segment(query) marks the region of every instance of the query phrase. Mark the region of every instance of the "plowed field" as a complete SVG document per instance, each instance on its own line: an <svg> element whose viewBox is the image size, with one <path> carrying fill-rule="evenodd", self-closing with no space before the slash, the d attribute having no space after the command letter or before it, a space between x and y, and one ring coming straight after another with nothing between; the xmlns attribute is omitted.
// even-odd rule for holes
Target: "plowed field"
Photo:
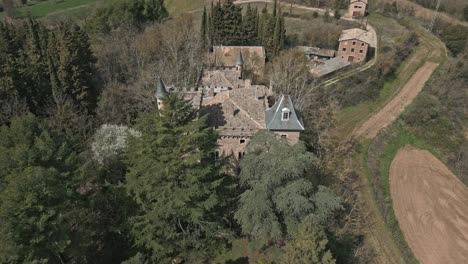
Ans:
<svg viewBox="0 0 468 264"><path fill-rule="evenodd" d="M468 262L468 189L448 170L444 164L428 152L410 147L400 149L392 162L390 170L390 188L395 214L407 242L415 255L422 264L456 264Z"/></svg>

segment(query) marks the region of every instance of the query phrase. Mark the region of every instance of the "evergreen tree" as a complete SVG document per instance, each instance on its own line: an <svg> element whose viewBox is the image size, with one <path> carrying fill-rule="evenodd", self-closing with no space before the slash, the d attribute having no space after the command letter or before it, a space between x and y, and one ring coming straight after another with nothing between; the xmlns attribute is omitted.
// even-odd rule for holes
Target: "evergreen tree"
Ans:
<svg viewBox="0 0 468 264"><path fill-rule="evenodd" d="M244 44L255 44L256 42L257 34L257 30L256 26L257 22L257 12L251 8L250 3L247 7L247 8L245 16L243 20L243 40Z"/></svg>
<svg viewBox="0 0 468 264"><path fill-rule="evenodd" d="M129 143L128 157L129 171L127 175L127 189L141 209L141 213L132 219L132 231L136 244L152 252L154 260L160 263L168 263L170 258L181 257L190 263L189 259L195 256L203 259L209 257L210 248L220 246L226 235L223 226L221 210L224 200L219 195L219 189L225 183L214 160L217 143L217 137L214 131L205 125L206 116L197 117L197 111L188 103L176 95L172 95L165 99L164 110L147 114L139 118L135 128L142 133L141 137L131 139Z"/></svg>
<svg viewBox="0 0 468 264"><path fill-rule="evenodd" d="M242 42L242 15L241 8L234 5L233 0L228 0L223 6L223 26L220 33L221 37L221 43L224 45L236 45Z"/></svg>
<svg viewBox="0 0 468 264"><path fill-rule="evenodd" d="M31 115L20 118L14 119L9 127L3 126L0 130L0 184L0 242L0 263L64 263L63 254L70 242L70 236L65 219L66 212L73 192L73 172L77 167L77 158L71 149L63 142L49 133L46 128L44 123Z"/></svg>
<svg viewBox="0 0 468 264"><path fill-rule="evenodd" d="M276 18L277 12L277 7L278 9L277 4L277 0L274 0L273 12L272 13L273 17Z"/></svg>
<svg viewBox="0 0 468 264"><path fill-rule="evenodd" d="M207 16L206 5L204 8L201 25L201 30L200 28L202 44L204 46L206 46L207 32L208 17Z"/></svg>
<svg viewBox="0 0 468 264"><path fill-rule="evenodd" d="M217 45L222 44L223 39L222 38L222 32L224 28L225 22L223 16L224 11L219 1L213 8L213 10L211 14L211 33L210 31L212 41L212 45Z"/></svg>
<svg viewBox="0 0 468 264"><path fill-rule="evenodd" d="M164 5L164 0L144 0L144 10L143 12L144 22L160 22L169 15Z"/></svg>
<svg viewBox="0 0 468 264"><path fill-rule="evenodd" d="M313 168L316 159L312 154L307 152L304 145L300 142L292 147L286 140L279 140L270 132L260 132L252 138L247 148L247 154L241 161L240 166L241 172L239 176L241 185L246 189L240 196L238 208L235 214L235 218L241 226L243 233L253 238L265 243L286 238L294 233L298 225L308 216L312 217L321 223L328 220L331 215L340 207L340 199L334 195L325 187L315 188L311 182L305 177L305 173Z"/></svg>
<svg viewBox="0 0 468 264"><path fill-rule="evenodd" d="M50 36L49 49L49 68L51 71L52 92L56 101L69 100L75 105L79 106L89 112L93 112L96 105L98 92L93 80L94 76L94 67L95 59L92 53L89 42L89 37L79 26L66 23L62 23L57 28Z"/></svg>
<svg viewBox="0 0 468 264"><path fill-rule="evenodd" d="M20 96L26 99L30 111L36 114L44 114L46 107L52 103L51 98L51 89L46 61L47 47L47 32L45 28L41 26L38 22L28 17L27 26L27 33L24 53L20 55L21 67L21 77L24 83L22 86L17 87Z"/></svg>
<svg viewBox="0 0 468 264"><path fill-rule="evenodd" d="M275 25L273 39L273 54L274 56L278 55L280 51L282 48L281 37L282 39L282 31L281 16L281 12L277 17L276 15L276 20Z"/></svg>
<svg viewBox="0 0 468 264"><path fill-rule="evenodd" d="M308 217L301 224L298 229L298 231L294 238L286 243L284 250L283 263L288 264L334 264L336 263L330 251L326 249L327 244L328 242L326 234L323 230L322 225L312 218Z"/></svg>

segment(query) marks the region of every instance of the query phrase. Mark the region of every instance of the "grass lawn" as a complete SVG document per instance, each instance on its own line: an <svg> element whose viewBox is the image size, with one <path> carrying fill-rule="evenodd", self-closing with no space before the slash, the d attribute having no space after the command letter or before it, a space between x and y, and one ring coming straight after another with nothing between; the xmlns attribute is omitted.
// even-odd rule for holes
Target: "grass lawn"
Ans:
<svg viewBox="0 0 468 264"><path fill-rule="evenodd" d="M56 2L52 0L47 0L49 1L39 2L33 5L21 7L17 9L18 16L23 17L30 15L34 17L42 17L54 13L68 10L83 6L90 5L100 1L98 0L65 0L61 2Z"/></svg>
<svg viewBox="0 0 468 264"><path fill-rule="evenodd" d="M211 1L207 0L165 0L165 2L164 3L171 17L172 16L178 16L184 13L190 12L191 13L196 13L200 12L200 14L203 10L203 6L207 5L207 9L209 9L209 5L211 4Z"/></svg>

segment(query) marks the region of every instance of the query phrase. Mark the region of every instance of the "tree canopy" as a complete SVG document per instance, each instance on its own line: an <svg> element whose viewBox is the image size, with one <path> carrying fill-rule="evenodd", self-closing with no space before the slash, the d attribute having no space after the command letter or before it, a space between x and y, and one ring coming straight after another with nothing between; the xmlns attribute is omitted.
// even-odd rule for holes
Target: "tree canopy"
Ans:
<svg viewBox="0 0 468 264"><path fill-rule="evenodd" d="M241 195L235 217L241 226L244 233L257 240L265 242L291 238L298 225L308 216L314 217L318 222L326 221L341 205L340 199L325 187L321 186L317 189L306 176L306 172L312 169L317 160L312 153L308 153L303 143L290 146L286 140L279 140L272 132L260 132L248 143L246 156L241 160L240 167L241 171L239 176L241 185L246 189Z"/></svg>
<svg viewBox="0 0 468 264"><path fill-rule="evenodd" d="M127 189L141 209L140 213L132 219L133 232L136 243L152 252L153 257L160 263L169 262L170 258L181 256L187 258L196 256L203 259L207 257L207 249L219 246L227 232L223 229L223 220L219 212L224 202L221 198L219 192L224 180L215 161L216 142L217 138L216 133L205 125L206 116L198 117L197 111L188 103L176 95L172 95L165 100L164 109L144 115L137 120L135 128L142 133L140 138L131 138L129 142L128 159Z"/></svg>

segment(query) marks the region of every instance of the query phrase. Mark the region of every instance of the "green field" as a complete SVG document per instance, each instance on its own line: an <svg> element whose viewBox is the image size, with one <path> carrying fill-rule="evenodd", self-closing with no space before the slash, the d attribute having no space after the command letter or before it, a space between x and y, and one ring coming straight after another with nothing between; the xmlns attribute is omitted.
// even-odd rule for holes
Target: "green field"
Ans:
<svg viewBox="0 0 468 264"><path fill-rule="evenodd" d="M34 4L21 7L16 9L16 15L20 17L24 17L29 15L29 14L33 17L42 17L51 14L61 12L78 8L92 4L94 4L97 2L101 2L104 0L65 0L61 2L57 2L52 0L42 2L38 2Z"/></svg>

